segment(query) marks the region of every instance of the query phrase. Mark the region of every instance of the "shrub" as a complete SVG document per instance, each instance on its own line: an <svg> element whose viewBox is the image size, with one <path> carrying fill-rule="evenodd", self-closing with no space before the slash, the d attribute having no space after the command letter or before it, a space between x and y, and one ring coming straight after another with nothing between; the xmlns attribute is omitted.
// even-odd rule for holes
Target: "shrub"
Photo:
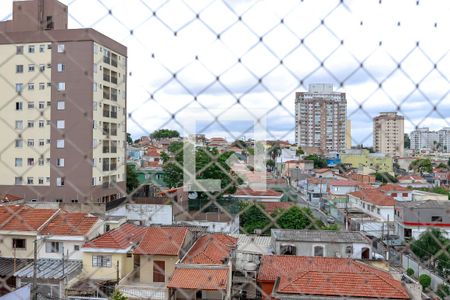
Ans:
<svg viewBox="0 0 450 300"><path fill-rule="evenodd" d="M421 274L419 277L419 282L422 286L424 290L430 286L431 282L431 277L426 274Z"/></svg>
<svg viewBox="0 0 450 300"><path fill-rule="evenodd" d="M448 285L444 284L440 284L438 287L436 292L438 296L442 298L443 299L445 299L445 297L450 296L450 287Z"/></svg>
<svg viewBox="0 0 450 300"><path fill-rule="evenodd" d="M412 276L416 273L415 272L412 268L408 268L406 271L406 274L411 277Z"/></svg>

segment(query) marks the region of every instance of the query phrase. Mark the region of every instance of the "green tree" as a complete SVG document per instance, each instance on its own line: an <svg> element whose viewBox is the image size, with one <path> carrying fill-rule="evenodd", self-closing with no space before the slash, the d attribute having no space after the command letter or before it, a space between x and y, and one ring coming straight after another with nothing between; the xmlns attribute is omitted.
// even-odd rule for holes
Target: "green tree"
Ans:
<svg viewBox="0 0 450 300"><path fill-rule="evenodd" d="M404 135L404 148L406 149L410 149L410 143L411 145L409 136L406 132Z"/></svg>
<svg viewBox="0 0 450 300"><path fill-rule="evenodd" d="M157 139L170 138L180 137L180 136L179 132L175 130L165 129L160 129L155 131L149 136L153 139Z"/></svg>
<svg viewBox="0 0 450 300"><path fill-rule="evenodd" d="M307 160L311 160L314 161L314 168L323 168L327 167L327 162L325 158L319 155L315 154L312 154L307 156L303 159Z"/></svg>
<svg viewBox="0 0 450 300"><path fill-rule="evenodd" d="M370 175L374 175L376 180L383 183L397 183L398 181L396 177L391 175L390 173L384 172L377 172Z"/></svg>
<svg viewBox="0 0 450 300"><path fill-rule="evenodd" d="M425 172L427 173L431 173L433 169L431 160L429 159L417 159L410 163L409 169L419 173L422 174Z"/></svg>
<svg viewBox="0 0 450 300"><path fill-rule="evenodd" d="M293 206L288 209L282 212L280 216L277 220L277 224L284 229L303 229L310 228L314 229L316 225L315 220L310 209L308 208L301 208L297 206Z"/></svg>
<svg viewBox="0 0 450 300"><path fill-rule="evenodd" d="M129 194L133 192L139 185L139 182L137 174L134 166L130 165L127 165L127 176L126 181L127 193Z"/></svg>
<svg viewBox="0 0 450 300"><path fill-rule="evenodd" d="M282 151L280 146L279 143L275 143L269 148L268 153L272 160L275 161L277 157L279 157L280 156Z"/></svg>
<svg viewBox="0 0 450 300"><path fill-rule="evenodd" d="M450 168L450 157L447 163L447 164Z"/></svg>
<svg viewBox="0 0 450 300"><path fill-rule="evenodd" d="M441 162L441 163L438 164L437 167L438 168L446 169L448 166L445 164Z"/></svg>
<svg viewBox="0 0 450 300"><path fill-rule="evenodd" d="M255 229L266 229L266 234L271 228L267 228L271 221L268 217L264 212L264 207L262 204L250 202L241 202L240 207L241 212L240 217L240 226L244 233L251 234L255 233Z"/></svg>
<svg viewBox="0 0 450 300"><path fill-rule="evenodd" d="M436 293L441 299L445 299L446 297L450 296L450 288L446 283L438 285L438 287Z"/></svg>
<svg viewBox="0 0 450 300"><path fill-rule="evenodd" d="M305 154L304 150L300 147L299 146L296 150L296 156L299 156Z"/></svg>
<svg viewBox="0 0 450 300"><path fill-rule="evenodd" d="M133 141L130 133L127 133L127 143L131 145L132 143L133 145Z"/></svg>
<svg viewBox="0 0 450 300"><path fill-rule="evenodd" d="M266 166L269 170L269 167L272 171L275 167L275 161L271 159L268 159L266 162Z"/></svg>
<svg viewBox="0 0 450 300"><path fill-rule="evenodd" d="M428 288L430 286L431 282L431 277L429 275L425 274L421 274L419 277L419 282L424 290Z"/></svg>
<svg viewBox="0 0 450 300"><path fill-rule="evenodd" d="M412 268L408 268L406 271L406 274L411 277L415 274L415 272Z"/></svg>
<svg viewBox="0 0 450 300"><path fill-rule="evenodd" d="M115 290L111 297L112 300L128 300L128 296L127 298L121 291L117 290Z"/></svg>

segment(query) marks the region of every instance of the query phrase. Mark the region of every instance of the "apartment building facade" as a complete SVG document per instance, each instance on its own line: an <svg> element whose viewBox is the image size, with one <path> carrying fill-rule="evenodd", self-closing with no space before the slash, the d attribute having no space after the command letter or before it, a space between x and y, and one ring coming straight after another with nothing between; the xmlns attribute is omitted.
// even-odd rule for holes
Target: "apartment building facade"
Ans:
<svg viewBox="0 0 450 300"><path fill-rule="evenodd" d="M0 113L2 137L0 141L1 160L4 167L0 175L0 192L21 195L27 200L65 202L106 202L122 197L125 193L126 167L126 87L127 51L126 47L92 29L67 29L68 7L56 0L14 1L12 20L0 22L0 55L2 62L0 69L0 87L2 94Z"/></svg>
<svg viewBox="0 0 450 300"><path fill-rule="evenodd" d="M404 151L404 117L397 114L397 112L383 112L376 116L373 120L373 144L375 152L380 152L392 157L397 156L402 156Z"/></svg>
<svg viewBox="0 0 450 300"><path fill-rule="evenodd" d="M297 145L307 150L311 149L320 153L327 153L333 151L345 150L347 144L346 141L352 137L347 137L348 133L346 129L347 124L346 119L347 102L345 93L335 92L332 84L310 84L307 92L297 92L295 96L296 124L296 141Z"/></svg>
<svg viewBox="0 0 450 300"><path fill-rule="evenodd" d="M415 130L410 133L410 149L416 152L425 151L440 151L445 150L442 152L449 152L448 146L444 148L444 145L441 145L441 141L448 141L450 134L450 130L445 131L445 127L441 132L431 130L427 127L422 127L424 128L419 128ZM447 134L444 133L447 132Z"/></svg>

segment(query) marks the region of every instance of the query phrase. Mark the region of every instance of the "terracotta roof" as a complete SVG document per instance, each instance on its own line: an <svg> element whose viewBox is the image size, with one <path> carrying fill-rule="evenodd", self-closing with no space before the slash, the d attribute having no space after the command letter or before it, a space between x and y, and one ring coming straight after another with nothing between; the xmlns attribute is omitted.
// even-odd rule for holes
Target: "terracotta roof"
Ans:
<svg viewBox="0 0 450 300"><path fill-rule="evenodd" d="M409 299L409 296L401 282L396 280L387 272L375 268L354 260L345 258L317 257L287 256L263 256L258 274L258 281L273 282L278 278L280 278L278 287L275 292L282 294L292 294L313 295L333 297L361 297L370 298Z"/></svg>
<svg viewBox="0 0 450 300"><path fill-rule="evenodd" d="M58 210L54 209L38 209L23 205L19 205L15 206L0 206L0 230L23 231L36 231L48 221Z"/></svg>
<svg viewBox="0 0 450 300"><path fill-rule="evenodd" d="M142 227L132 224L126 223L117 228L102 235L95 239L84 244L83 248L95 248L122 249L126 249L132 245L139 242L142 238L146 228Z"/></svg>
<svg viewBox="0 0 450 300"><path fill-rule="evenodd" d="M170 281L167 286L169 288L188 289L203 290L226 290L228 284L229 270L227 266L222 267L209 267L205 266L201 267L191 266L177 266L174 272Z"/></svg>
<svg viewBox="0 0 450 300"><path fill-rule="evenodd" d="M5 202L12 202L22 200L25 198L18 196L5 193L7 194L0 194L0 201Z"/></svg>
<svg viewBox="0 0 450 300"><path fill-rule="evenodd" d="M159 151L155 148L148 148L145 153L146 156L159 157L160 157L160 155Z"/></svg>
<svg viewBox="0 0 450 300"><path fill-rule="evenodd" d="M294 203L290 202L260 202L258 203L262 204L266 212L267 212L270 214L274 212L278 209L288 209L294 205Z"/></svg>
<svg viewBox="0 0 450 300"><path fill-rule="evenodd" d="M322 168L320 169L315 169L314 172L317 173L324 173L329 171L333 171L330 169L326 168Z"/></svg>
<svg viewBox="0 0 450 300"><path fill-rule="evenodd" d="M248 195L249 196L266 196L281 197L283 194L274 190L270 189L268 189L264 191L257 191L253 190L250 188L238 188L234 195L244 196Z"/></svg>
<svg viewBox="0 0 450 300"><path fill-rule="evenodd" d="M226 259L230 257L232 249L237 247L237 239L233 237L220 233L214 233L212 234L207 234L199 238L183 259L182 263L197 264L214 264L219 265L224 263Z"/></svg>
<svg viewBox="0 0 450 300"><path fill-rule="evenodd" d="M188 229L184 227L149 227L145 229L142 238L139 244L134 251L134 254L162 255L170 255L177 256L180 252L186 236L188 232Z"/></svg>
<svg viewBox="0 0 450 300"><path fill-rule="evenodd" d="M60 235L83 236L88 234L99 219L98 217L92 216L88 214L79 212L61 212L54 218L41 230L41 234L56 235Z"/></svg>
<svg viewBox="0 0 450 300"><path fill-rule="evenodd" d="M396 178L400 181L426 181L423 177L416 175L405 175L407 176L403 176Z"/></svg>
<svg viewBox="0 0 450 300"><path fill-rule="evenodd" d="M358 182L351 180L333 180L329 182L330 187L331 186L359 186L360 184L360 182Z"/></svg>
<svg viewBox="0 0 450 300"><path fill-rule="evenodd" d="M377 189L383 192L393 192L402 191L400 192L406 191L410 191L410 190L402 186L394 184L388 184L381 186Z"/></svg>
<svg viewBox="0 0 450 300"><path fill-rule="evenodd" d="M367 202L369 202L378 206L394 206L396 202L395 199L389 196L378 190L372 189L364 189L362 190L350 193L348 194Z"/></svg>

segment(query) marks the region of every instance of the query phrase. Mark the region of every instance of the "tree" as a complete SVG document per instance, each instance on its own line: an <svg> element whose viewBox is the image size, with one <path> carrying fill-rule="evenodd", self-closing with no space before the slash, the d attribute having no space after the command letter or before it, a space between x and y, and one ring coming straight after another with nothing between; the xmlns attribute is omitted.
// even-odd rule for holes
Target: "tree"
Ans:
<svg viewBox="0 0 450 300"><path fill-rule="evenodd" d="M390 173L384 172L377 172L370 175L374 175L376 180L381 182L384 183L397 183L398 181L396 177L391 175Z"/></svg>
<svg viewBox="0 0 450 300"><path fill-rule="evenodd" d="M127 178L126 183L127 193L129 194L133 192L139 185L139 182L137 174L134 166L130 165L127 165Z"/></svg>
<svg viewBox="0 0 450 300"><path fill-rule="evenodd" d="M315 220L310 209L308 208L301 208L297 206L293 206L286 210L282 212L280 217L277 219L277 223L281 228L286 229L304 229L314 227L311 229L314 229L316 225Z"/></svg>
<svg viewBox="0 0 450 300"><path fill-rule="evenodd" d="M305 154L304 150L300 147L299 146L296 150L296 156L299 156Z"/></svg>
<svg viewBox="0 0 450 300"><path fill-rule="evenodd" d="M281 148L279 144L280 143L275 143L275 144L271 146L271 147L268 151L269 156L271 157L273 161L276 161L276 158L280 156L282 152Z"/></svg>
<svg viewBox="0 0 450 300"><path fill-rule="evenodd" d="M433 169L431 160L429 159L417 159L410 163L409 169L419 173L422 174L425 172L427 173L431 173Z"/></svg>
<svg viewBox="0 0 450 300"><path fill-rule="evenodd" d="M127 133L127 143L131 145L132 143L133 145L133 141L130 133Z"/></svg>
<svg viewBox="0 0 450 300"><path fill-rule="evenodd" d="M410 141L409 135L406 132L404 135L404 147L405 149L409 149L410 147L411 142Z"/></svg>
<svg viewBox="0 0 450 300"><path fill-rule="evenodd" d="M406 271L406 274L411 277L412 276L416 273L415 272L412 268L408 268Z"/></svg>
<svg viewBox="0 0 450 300"><path fill-rule="evenodd" d="M430 286L431 282L431 277L429 275L425 274L421 274L419 277L419 282L421 285L423 289L424 290L428 288Z"/></svg>
<svg viewBox="0 0 450 300"><path fill-rule="evenodd" d="M117 290L115 290L111 297L112 300L128 300L128 296L127 298L121 291Z"/></svg>
<svg viewBox="0 0 450 300"><path fill-rule="evenodd" d="M269 167L272 171L275 167L275 161L271 159L270 159L266 161L266 166L269 170Z"/></svg>
<svg viewBox="0 0 450 300"><path fill-rule="evenodd" d="M441 299L446 299L447 296L450 296L450 287L446 284L445 283L438 285L438 287L436 293Z"/></svg>
<svg viewBox="0 0 450 300"><path fill-rule="evenodd" d="M262 229L260 230L266 229L267 232L270 231L270 227L268 227L271 221L268 217L264 212L264 207L262 204L249 202L241 202L240 207L241 212L240 217L240 225L244 232L244 233L251 234L255 233L255 229Z"/></svg>
<svg viewBox="0 0 450 300"><path fill-rule="evenodd" d="M311 160L314 161L314 168L323 168L327 167L327 162L325 158L319 155L315 154L312 154L307 156L303 159L307 160Z"/></svg>
<svg viewBox="0 0 450 300"><path fill-rule="evenodd" d="M447 163L447 164L450 168L450 157Z"/></svg>
<svg viewBox="0 0 450 300"><path fill-rule="evenodd" d="M181 137L180 136L179 132L175 130L165 129L160 129L155 131L149 136L153 139L174 138L179 137Z"/></svg>

